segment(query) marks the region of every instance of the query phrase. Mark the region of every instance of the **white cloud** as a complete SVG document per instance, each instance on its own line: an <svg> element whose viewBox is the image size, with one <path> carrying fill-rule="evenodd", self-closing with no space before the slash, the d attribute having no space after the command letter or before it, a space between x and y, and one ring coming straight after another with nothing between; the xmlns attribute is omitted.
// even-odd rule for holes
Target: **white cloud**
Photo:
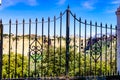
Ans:
<svg viewBox="0 0 120 80"><path fill-rule="evenodd" d="M111 14L115 13L116 9L118 6L119 4L120 6L120 0L114 0L108 3L112 6L110 7L108 7L106 11L106 13L113 13Z"/></svg>
<svg viewBox="0 0 120 80"><path fill-rule="evenodd" d="M84 2L82 6L88 9L94 9L93 5L88 2Z"/></svg>
<svg viewBox="0 0 120 80"><path fill-rule="evenodd" d="M88 0L80 4L83 6L83 7L91 10L95 8L94 5L99 1L95 0Z"/></svg>
<svg viewBox="0 0 120 80"><path fill-rule="evenodd" d="M63 5L66 1L67 0L58 0L57 4L59 5Z"/></svg>
<svg viewBox="0 0 120 80"><path fill-rule="evenodd" d="M115 0L110 3L112 4L120 4L120 0Z"/></svg>
<svg viewBox="0 0 120 80"><path fill-rule="evenodd" d="M37 5L37 0L2 0L2 5L1 3L0 9L3 9L10 6L13 6L19 3L23 3L29 5L29 6L33 6Z"/></svg>

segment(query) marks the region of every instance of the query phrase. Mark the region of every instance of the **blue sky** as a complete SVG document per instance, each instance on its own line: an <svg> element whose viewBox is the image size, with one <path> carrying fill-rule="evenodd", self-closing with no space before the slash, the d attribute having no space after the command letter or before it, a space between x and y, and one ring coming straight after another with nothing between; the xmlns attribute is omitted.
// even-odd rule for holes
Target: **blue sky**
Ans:
<svg viewBox="0 0 120 80"><path fill-rule="evenodd" d="M49 15L49 17L53 17L54 15L58 16L60 11L64 11L67 7L68 3L70 6L70 8L73 13L76 13L77 16L83 18L81 19L85 19L95 21L111 24L115 25L116 23L116 17L115 12L118 7L120 3L120 0L2 0L2 5L0 7L0 18L7 20L11 19L10 18L14 20L15 19L21 19L26 18L24 19L34 18L32 19L44 17L47 18Z"/></svg>
<svg viewBox="0 0 120 80"><path fill-rule="evenodd" d="M21 21L22 21L23 18L28 21L30 17L33 20L35 20L35 18L41 19L43 16L46 20L48 16L49 17L53 18L54 15L59 16L59 13L64 11L67 7L69 3L70 9L71 11L77 15L77 17L81 17L83 21L84 20L87 19L88 23L91 19L93 22L97 21L99 25L100 22L104 23L102 24L108 23L109 26L111 24L116 25L116 17L115 12L119 6L120 4L120 0L2 0L2 5L0 5L0 17L3 21L3 23L8 23L10 18L11 20L12 18L13 22L17 19Z"/></svg>

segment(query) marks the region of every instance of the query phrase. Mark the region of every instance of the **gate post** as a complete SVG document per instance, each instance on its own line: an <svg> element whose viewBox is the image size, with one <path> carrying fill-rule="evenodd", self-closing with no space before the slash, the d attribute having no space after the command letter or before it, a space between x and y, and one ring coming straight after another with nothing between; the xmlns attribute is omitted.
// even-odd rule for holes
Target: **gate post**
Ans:
<svg viewBox="0 0 120 80"><path fill-rule="evenodd" d="M70 39L69 38L69 34L70 22L70 13L69 6L68 6L66 14L66 65L65 72L66 78L68 78L69 68L69 43Z"/></svg>
<svg viewBox="0 0 120 80"><path fill-rule="evenodd" d="M2 49L3 45L3 29L2 20L0 20L0 80L2 80L2 60L3 48Z"/></svg>
<svg viewBox="0 0 120 80"><path fill-rule="evenodd" d="M120 72L120 5L116 12L117 20L117 72Z"/></svg>

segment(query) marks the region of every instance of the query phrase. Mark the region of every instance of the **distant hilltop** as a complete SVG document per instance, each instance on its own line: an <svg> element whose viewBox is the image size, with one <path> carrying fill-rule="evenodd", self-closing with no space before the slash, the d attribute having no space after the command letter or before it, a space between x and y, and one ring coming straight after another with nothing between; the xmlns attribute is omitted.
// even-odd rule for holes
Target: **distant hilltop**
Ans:
<svg viewBox="0 0 120 80"><path fill-rule="evenodd" d="M24 35L24 38L23 35L17 35L17 38L16 35L12 34L8 35L9 34L3 34L3 52L4 54L8 54L10 52L8 51L16 53L16 46L17 46L17 53L22 54L23 52L23 45L24 47L24 54L27 55L28 55L29 51L29 45L34 41L35 39L36 34L35 36L35 34L28 35ZM60 47L60 39L61 41L61 46L64 47L66 46L66 38L62 36L61 39L59 36L55 36L55 39L54 38L54 36L50 36L49 43L48 42L48 36L44 35L43 38L43 45L45 45L45 44L50 46L54 46L54 42L55 40L55 47ZM77 36L76 35L75 42L76 51L79 52L79 45L81 50L83 52L85 48L85 40L84 38L80 38ZM74 47L74 36L70 36L70 47ZM38 35L37 35L37 38L40 43L41 45L42 43L42 36ZM87 38L86 41L86 46L89 41L89 38ZM104 38L106 36L103 36L103 40ZM110 36L107 38L110 39ZM16 45L16 41L17 41L17 45ZM115 36L112 37L115 38ZM30 42L30 44L29 44L29 40ZM24 40L24 45L23 43ZM30 37L30 40L29 39Z"/></svg>
<svg viewBox="0 0 120 80"><path fill-rule="evenodd" d="M17 35L17 36L16 38L16 35L12 34L10 36L7 34L3 34L3 52L4 54L8 54L9 52L9 50L11 51L10 52L14 52L15 54L16 50L16 46L18 47L17 48L17 53L21 53L19 54L23 53L23 46L24 46L24 54L27 55L28 55L29 49L29 44L30 46L29 41L29 37L30 35L30 43L32 43L35 39L36 34L35 36L35 34L28 35L24 35L24 40L23 39L23 35ZM56 36L55 39L54 39L54 36L50 36L49 43L50 41L49 46L54 46L54 40L55 40L55 47L60 47L60 37ZM65 47L66 43L66 38L62 36L61 39L61 46L64 47ZM43 44L47 44L48 46L48 38L45 34L43 37ZM69 38L71 39L70 44L71 47L73 45L74 47L74 37L72 36ZM38 42L39 41L41 45L42 43L42 36L37 35ZM75 42L78 47L79 45L79 38L77 37ZM84 42L82 38L81 40L81 46L82 50L84 45L83 44ZM17 41L17 45L16 44L16 40ZM24 45L23 45L23 41L24 41ZM10 49L9 48L9 44L10 45ZM15 39L17 38L17 40ZM10 40L10 43L9 42Z"/></svg>

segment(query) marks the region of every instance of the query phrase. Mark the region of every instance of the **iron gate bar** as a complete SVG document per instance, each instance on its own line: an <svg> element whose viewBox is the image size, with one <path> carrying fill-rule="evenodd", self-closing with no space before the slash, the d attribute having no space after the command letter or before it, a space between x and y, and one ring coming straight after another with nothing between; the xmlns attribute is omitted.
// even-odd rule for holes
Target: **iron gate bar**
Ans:
<svg viewBox="0 0 120 80"><path fill-rule="evenodd" d="M30 57L33 59L35 68L34 69L35 73L34 74L36 78L36 75L40 75L38 74L37 74L36 70L37 72L36 68L38 61L41 57L42 48L41 50L42 46L38 39L37 32L37 19L34 21L36 21L36 25L34 26L36 26L35 31L35 38L30 45L29 49L30 47ZM34 46L34 44L35 44L35 45Z"/></svg>
<svg viewBox="0 0 120 80"><path fill-rule="evenodd" d="M9 56L8 61L9 61L8 66L8 78L10 78L10 58L11 46L11 20L9 20L9 53L8 58Z"/></svg>
<svg viewBox="0 0 120 80"><path fill-rule="evenodd" d="M30 50L31 38L31 19L29 19L29 54L28 58L29 56L28 61L28 66L29 64L28 69L28 77L31 77L30 72L30 66L31 68L30 61Z"/></svg>
<svg viewBox="0 0 120 80"><path fill-rule="evenodd" d="M49 53L50 41L50 18L48 16L48 63L47 70L48 68L47 73L49 69ZM50 76L49 73L48 76Z"/></svg>
<svg viewBox="0 0 120 80"><path fill-rule="evenodd" d="M113 42L112 38L113 40L112 31L112 23L110 26L111 30L110 28L110 40L111 38L110 42L111 40L110 46L111 44L110 49L110 70L111 68L110 72L110 76L112 72L112 40Z"/></svg>
<svg viewBox="0 0 120 80"><path fill-rule="evenodd" d="M91 66L92 56L91 58L92 55L92 44L91 46L92 40L92 21L90 21L90 75L91 77L92 65Z"/></svg>
<svg viewBox="0 0 120 80"><path fill-rule="evenodd" d="M61 57L62 51L61 53L62 47L62 39L61 41L62 37L62 11L60 14L60 56L59 54L60 58L60 62L59 63L60 67L59 74L61 73Z"/></svg>
<svg viewBox="0 0 120 80"><path fill-rule="evenodd" d="M55 48L57 47L55 45L56 44L56 17L54 16L54 69L53 71L55 75L55 63L56 63L56 61L55 58L56 56L55 56L56 55L55 53L56 53L56 51ZM56 76L54 75L54 76Z"/></svg>
<svg viewBox="0 0 120 80"><path fill-rule="evenodd" d="M25 20L23 18L23 42L22 46L23 44L22 49L22 77L25 77L23 76L24 70L24 66L23 68L24 62L24 40L25 28Z"/></svg>
<svg viewBox="0 0 120 80"><path fill-rule="evenodd" d="M117 73L117 47L116 47L115 52L115 73ZM115 26L116 30L115 28L116 36L116 46L117 46L117 26Z"/></svg>
<svg viewBox="0 0 120 80"><path fill-rule="evenodd" d="M41 56L43 57L43 49L44 43L43 45L44 39L44 35L43 37L44 33L44 18L42 18L42 49ZM41 61L41 77L43 76L43 72L44 73L42 69L43 65L43 59Z"/></svg>
<svg viewBox="0 0 120 80"><path fill-rule="evenodd" d="M0 29L1 27L0 32L1 32L0 39L1 39L0 44L0 65L4 64L2 62L3 48L2 50L3 44L3 34L2 36L3 32L3 27L2 20L0 20ZM2 79L2 66L0 66L0 79Z"/></svg>
<svg viewBox="0 0 120 80"><path fill-rule="evenodd" d="M97 53L96 51L98 50L96 50L97 46L97 44L95 44L95 60L94 58L95 64L95 77L96 75L96 67L97 59L96 61L97 55L96 57ZM95 39L97 39L97 22L95 22ZM97 41L98 43L98 40Z"/></svg>
<svg viewBox="0 0 120 80"><path fill-rule="evenodd" d="M76 43L75 45L76 41L76 36L75 38L76 34L75 31L76 33L76 19L75 21L76 15L74 13L74 77L75 75L75 58L76 54L75 56L76 50Z"/></svg>
<svg viewBox="0 0 120 80"><path fill-rule="evenodd" d="M65 74L68 78L69 65L69 46L70 40L69 35L70 23L70 12L69 5L66 12L66 64L65 71L66 69Z"/></svg>
<svg viewBox="0 0 120 80"><path fill-rule="evenodd" d="M103 32L102 27L102 23L100 23L100 31L101 35L100 33L101 37L101 44L100 42L101 46L101 50L100 57L101 55L100 60L100 76L102 73L102 49L103 45L102 47L103 38L102 34Z"/></svg>
<svg viewBox="0 0 120 80"><path fill-rule="evenodd" d="M105 55L105 73L106 71L105 75L107 75L107 24L105 25L106 29L105 27L106 32L105 30L106 33L105 36L106 34L105 39L106 45L105 48L105 52L106 50Z"/></svg>
<svg viewBox="0 0 120 80"><path fill-rule="evenodd" d="M100 26L101 32L100 31L101 35L101 51L100 64L100 75L102 75L102 46L103 48L102 44L103 40L102 33L103 33L102 28L102 23L100 23L101 28Z"/></svg>
<svg viewBox="0 0 120 80"><path fill-rule="evenodd" d="M80 72L81 66L81 18L79 18L79 77L81 74L81 70Z"/></svg>
<svg viewBox="0 0 120 80"><path fill-rule="evenodd" d="M17 66L17 46L18 34L18 20L16 20L16 32L15 41L16 39L15 48L15 73L14 77L16 78L17 74L16 70Z"/></svg>
<svg viewBox="0 0 120 80"><path fill-rule="evenodd" d="M85 49L84 59L84 74L86 77L86 51ZM85 35L84 33L85 39L85 47L86 49L86 30L87 24L86 26L87 22L85 19L85 25L84 23L85 30L84 28L85 32Z"/></svg>
<svg viewBox="0 0 120 80"><path fill-rule="evenodd" d="M36 23L35 26L35 44L36 48L35 49L37 49L37 43L38 39L37 38L37 24L38 20L36 18L35 23ZM37 64L36 57L37 51L35 50L35 78L37 74L36 73L36 62Z"/></svg>

